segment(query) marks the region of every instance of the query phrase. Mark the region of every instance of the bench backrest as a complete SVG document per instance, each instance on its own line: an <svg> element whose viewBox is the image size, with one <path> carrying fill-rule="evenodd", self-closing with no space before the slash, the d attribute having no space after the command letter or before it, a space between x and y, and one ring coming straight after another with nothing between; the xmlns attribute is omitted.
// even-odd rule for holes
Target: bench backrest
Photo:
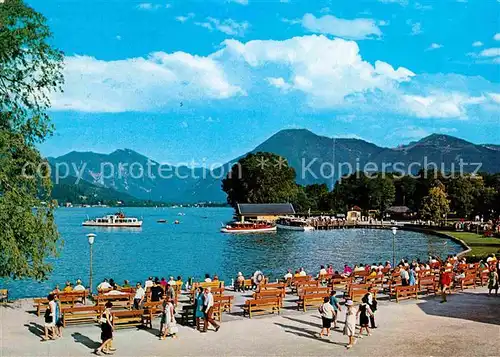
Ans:
<svg viewBox="0 0 500 357"><path fill-rule="evenodd" d="M279 290L262 290L264 291L256 292L253 295L253 299L263 299L271 297L277 297L282 298L283 295L281 291Z"/></svg>
<svg viewBox="0 0 500 357"><path fill-rule="evenodd" d="M296 285L298 283L312 280L312 276L299 276L295 277L295 275L292 279L291 284Z"/></svg>
<svg viewBox="0 0 500 357"><path fill-rule="evenodd" d="M328 297L331 295L328 293L312 293L310 294L302 295L301 294L300 299L305 300L322 300L326 297Z"/></svg>
<svg viewBox="0 0 500 357"><path fill-rule="evenodd" d="M103 306L92 306L88 305L90 306L85 306L65 307L61 307L62 314L67 313L86 312L94 312L97 314L101 313L104 309Z"/></svg>
<svg viewBox="0 0 500 357"><path fill-rule="evenodd" d="M271 297L269 298L253 299L245 301L245 305L255 306L262 305L274 305L279 306L280 304L280 300L279 298Z"/></svg>
<svg viewBox="0 0 500 357"><path fill-rule="evenodd" d="M196 289L196 288L201 286L204 289L209 287L213 289L216 288L220 288L224 287L224 281L214 281L210 282L197 282L193 283L192 290Z"/></svg>
<svg viewBox="0 0 500 357"><path fill-rule="evenodd" d="M260 284L259 287L260 290L280 289L285 289L285 283L268 283L266 284Z"/></svg>
<svg viewBox="0 0 500 357"><path fill-rule="evenodd" d="M120 319L120 318L133 317L142 317L143 314L144 316L144 310L140 309L142 310L126 310L112 311L112 315L117 318Z"/></svg>
<svg viewBox="0 0 500 357"><path fill-rule="evenodd" d="M301 296L302 295L321 294L328 294L330 293L332 289L328 287L307 287L303 289L302 290Z"/></svg>

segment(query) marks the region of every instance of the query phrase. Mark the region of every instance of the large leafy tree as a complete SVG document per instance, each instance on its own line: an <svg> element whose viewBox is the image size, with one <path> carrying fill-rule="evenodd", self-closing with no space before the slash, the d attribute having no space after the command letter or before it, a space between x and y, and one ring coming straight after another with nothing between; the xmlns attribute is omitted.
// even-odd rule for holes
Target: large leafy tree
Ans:
<svg viewBox="0 0 500 357"><path fill-rule="evenodd" d="M480 188L476 189L472 182L470 177L460 176L449 181L447 189L450 202L451 210L455 210L459 217L469 219L474 209L474 203L481 189Z"/></svg>
<svg viewBox="0 0 500 357"><path fill-rule="evenodd" d="M368 184L368 191L370 207L372 209L376 209L383 213L394 203L395 197L395 186L391 177L385 177L381 175L376 176L371 178Z"/></svg>
<svg viewBox="0 0 500 357"><path fill-rule="evenodd" d="M296 197L298 190L295 180L295 170L287 164L286 160L275 154L264 152L259 152L255 154L252 153L241 159L233 166L227 176L222 182L222 189L227 193L227 200L233 207L238 203L273 203L290 202Z"/></svg>
<svg viewBox="0 0 500 357"><path fill-rule="evenodd" d="M49 42L51 34L44 17L20 0L5 0L0 5L0 230L2 234L0 241L0 276L17 278L28 277L39 279L45 278L52 268L45 258L56 254L58 237L53 215L53 205L50 201L51 182L48 167L35 146L52 133L52 127L46 111L50 106L50 96L52 92L60 90L63 82L62 70L63 56L61 52L53 48Z"/></svg>
<svg viewBox="0 0 500 357"><path fill-rule="evenodd" d="M442 220L449 212L449 202L446 194L444 190L441 185L430 188L428 195L423 198L420 212L420 216L424 219L428 219L436 223Z"/></svg>

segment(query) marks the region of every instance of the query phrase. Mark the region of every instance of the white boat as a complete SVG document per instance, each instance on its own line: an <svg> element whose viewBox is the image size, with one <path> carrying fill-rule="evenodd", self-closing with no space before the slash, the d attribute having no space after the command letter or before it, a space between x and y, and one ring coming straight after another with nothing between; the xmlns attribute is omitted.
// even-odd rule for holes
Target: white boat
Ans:
<svg viewBox="0 0 500 357"><path fill-rule="evenodd" d="M121 227L130 228L128 227L135 228L142 227L143 221L137 218L133 217L127 217L122 213L117 213L112 215L107 215L103 217L92 219L88 219L81 224L84 226L88 226L111 227Z"/></svg>
<svg viewBox="0 0 500 357"><path fill-rule="evenodd" d="M277 228L272 224L264 222L231 222L222 227L221 230L222 233L258 233L275 232Z"/></svg>
<svg viewBox="0 0 500 357"><path fill-rule="evenodd" d="M276 221L276 225L278 229L286 230L301 231L310 231L314 230L314 227L309 224L306 220L292 217L281 217Z"/></svg>

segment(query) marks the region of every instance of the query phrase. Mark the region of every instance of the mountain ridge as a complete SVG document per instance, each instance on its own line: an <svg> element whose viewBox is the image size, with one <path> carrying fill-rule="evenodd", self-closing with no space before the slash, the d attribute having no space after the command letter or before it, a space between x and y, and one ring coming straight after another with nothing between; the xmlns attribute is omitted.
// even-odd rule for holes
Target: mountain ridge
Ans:
<svg viewBox="0 0 500 357"><path fill-rule="evenodd" d="M307 129L285 129L275 133L252 150L210 171L202 167L179 166L162 164L184 178L174 177L144 177L136 178L133 172L116 172L99 175L99 170L103 162L108 162L117 167L121 163L137 162L144 167L150 162L159 165L157 161L130 149L118 149L108 154L75 151L49 160L53 165L69 160L77 165L86 162L86 167L82 179L104 187L110 187L117 191L126 193L139 199L186 203L205 201L219 202L226 200L221 188L220 170L226 174L237 160L247 154L262 151L272 152L286 158L290 166L295 167L298 184L325 183L330 186L343 175L349 173L338 165L351 166L350 170L355 170L358 166L362 169L370 164L379 168L385 163L403 163L407 168L410 163L424 165L426 161L441 164L445 170L454 169L461 162L471 163L478 162L483 163L484 172L500 172L500 146L493 144L475 144L463 139L444 134L432 134L421 139L396 148L382 147L362 139L352 138L334 138L318 135ZM466 167L464 171L471 172L472 168Z"/></svg>

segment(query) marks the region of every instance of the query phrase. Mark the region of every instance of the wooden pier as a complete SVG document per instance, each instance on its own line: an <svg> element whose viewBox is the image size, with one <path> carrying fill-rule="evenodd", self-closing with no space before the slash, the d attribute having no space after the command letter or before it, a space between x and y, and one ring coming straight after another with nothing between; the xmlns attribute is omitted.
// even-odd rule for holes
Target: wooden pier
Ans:
<svg viewBox="0 0 500 357"><path fill-rule="evenodd" d="M358 228L381 229L390 229L397 224L392 224L389 222L376 222L372 223L368 222L353 222L339 221L325 222L319 221L315 221L311 223L315 230L324 230L343 229Z"/></svg>

